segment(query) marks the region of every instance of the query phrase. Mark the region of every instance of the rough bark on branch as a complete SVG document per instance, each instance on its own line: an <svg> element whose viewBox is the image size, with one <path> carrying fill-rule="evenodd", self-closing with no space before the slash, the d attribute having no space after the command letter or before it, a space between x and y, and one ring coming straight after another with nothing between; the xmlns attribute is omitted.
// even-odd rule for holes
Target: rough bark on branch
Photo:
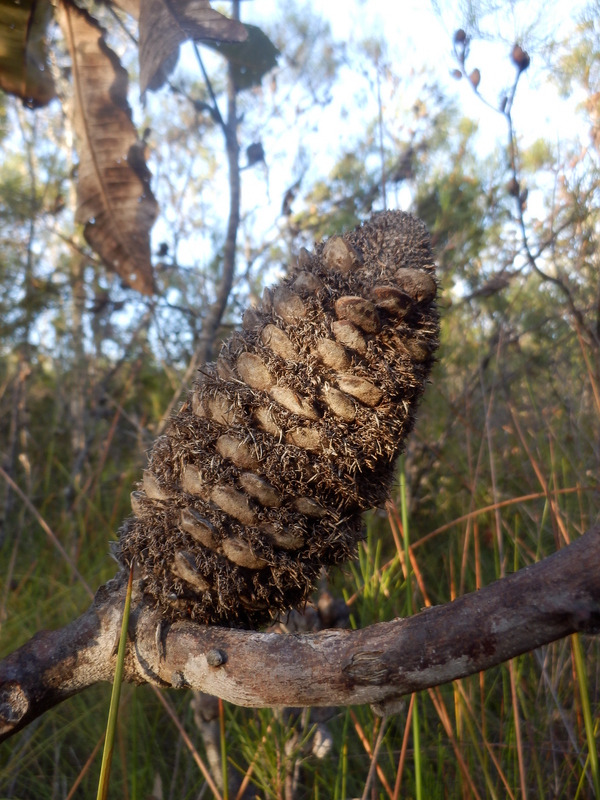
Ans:
<svg viewBox="0 0 600 800"><path fill-rule="evenodd" d="M393 713L400 696L479 672L576 631L595 632L600 631L600 527L595 527L569 546L538 563L453 602L428 609L412 617L374 625L358 631L329 630L314 634L272 634L202 626L189 621L167 624L144 600L138 584L129 628L130 642L125 668L125 680L136 683L150 682L163 687L194 688L223 698L236 704L256 707L342 705L370 703L381 713ZM122 575L100 588L92 605L79 619L59 631L40 633L0 663L0 740L11 735L61 701L91 685L112 679L125 585Z"/></svg>

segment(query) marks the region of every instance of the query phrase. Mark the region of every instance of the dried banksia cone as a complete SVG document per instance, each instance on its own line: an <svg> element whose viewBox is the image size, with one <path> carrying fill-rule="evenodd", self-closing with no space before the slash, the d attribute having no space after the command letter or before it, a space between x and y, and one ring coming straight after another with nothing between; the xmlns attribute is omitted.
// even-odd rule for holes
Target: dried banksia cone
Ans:
<svg viewBox="0 0 600 800"><path fill-rule="evenodd" d="M306 601L322 568L353 558L362 533L361 512L386 501L397 458L412 427L417 404L433 364L439 331L433 259L426 227L411 215L398 211L378 214L354 231L317 245L312 255L304 249L287 279L272 291L266 290L261 306L244 314L243 329L224 343L216 364L205 365L190 397L154 445L142 483L132 496L133 516L126 521L120 533L118 556L123 564L139 563L146 591L171 619L186 616L205 623L257 626L276 614Z"/></svg>

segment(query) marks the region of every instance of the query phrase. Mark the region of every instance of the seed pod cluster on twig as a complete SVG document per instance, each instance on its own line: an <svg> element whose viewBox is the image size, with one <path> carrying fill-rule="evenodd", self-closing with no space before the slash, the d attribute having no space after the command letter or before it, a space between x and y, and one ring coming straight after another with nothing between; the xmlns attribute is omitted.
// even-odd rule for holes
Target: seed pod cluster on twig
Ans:
<svg viewBox="0 0 600 800"><path fill-rule="evenodd" d="M379 213L353 231L316 245L313 254L303 249L288 278L273 290L266 290L261 304L245 313L242 328L225 342L216 363L204 365L191 396L153 446L143 480L132 496L133 514L121 528L117 555L123 564L138 562L146 591L171 619L189 617L200 622L254 627L307 600L322 568L341 563L353 557L362 534L361 512L385 502L393 478L394 464L413 425L416 407L432 367L439 333L434 266L428 233L422 222L402 211Z"/></svg>

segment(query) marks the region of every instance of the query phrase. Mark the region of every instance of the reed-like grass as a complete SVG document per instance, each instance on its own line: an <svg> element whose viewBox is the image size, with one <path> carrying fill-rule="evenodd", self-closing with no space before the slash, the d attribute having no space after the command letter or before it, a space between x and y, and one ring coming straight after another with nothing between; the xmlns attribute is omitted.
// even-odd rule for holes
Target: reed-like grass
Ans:
<svg viewBox="0 0 600 800"><path fill-rule="evenodd" d="M486 350L487 334L464 309L446 314L441 355L388 507L365 515L366 534L356 561L331 574L331 591L347 599L354 628L418 612L422 607L444 603L544 557L573 540L594 523L600 503L600 419L590 367L577 338L564 322L557 322L552 351L543 331L530 337L520 350L506 341ZM221 715L222 797L285 798L291 772L297 768L296 798L362 798L369 775L369 797L438 799L599 798L597 744L600 701L600 656L598 638L582 636L550 645L481 674L407 698L403 712L381 723L369 708L334 709L327 723L334 745L321 761L311 751L316 724L310 713L290 715L276 710L246 710L225 704ZM26 503L16 496L0 558L0 648L6 654L42 628L62 626L88 606L89 596L69 561L94 591L115 572L107 550L119 521L129 512L129 493L142 468L152 410L168 406L168 395L158 374L129 381L125 377L112 389L128 416L110 414L90 430L90 455L81 480L74 486L67 438L59 426L60 414L35 376L28 402L31 416L29 476L20 468L13 478L64 548L66 560ZM146 800L161 783L163 800L193 800L214 795L205 777L206 759L186 692L168 692L168 710L149 687L124 687L116 738L110 794L132 800ZM101 744L109 700L109 686L97 686L50 712L0 748L0 798L53 800L93 796L98 784Z"/></svg>

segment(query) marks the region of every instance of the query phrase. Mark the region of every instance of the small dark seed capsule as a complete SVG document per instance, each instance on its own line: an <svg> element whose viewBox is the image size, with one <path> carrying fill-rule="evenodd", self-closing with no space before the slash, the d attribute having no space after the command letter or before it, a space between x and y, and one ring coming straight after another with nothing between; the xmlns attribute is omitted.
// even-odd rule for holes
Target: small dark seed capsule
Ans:
<svg viewBox="0 0 600 800"><path fill-rule="evenodd" d="M517 179L513 177L507 184L506 188L508 193L509 194L514 197L519 197L520 191L520 187L519 183Z"/></svg>
<svg viewBox="0 0 600 800"><path fill-rule="evenodd" d="M511 53L511 58L513 62L517 67L519 72L526 70L530 64L530 57L528 53L519 45L515 44Z"/></svg>
<svg viewBox="0 0 600 800"><path fill-rule="evenodd" d="M131 493L131 504L132 510L135 516L140 517L144 515L145 511L143 504L143 501L145 497L144 493L139 491L135 491Z"/></svg>
<svg viewBox="0 0 600 800"><path fill-rule="evenodd" d="M301 269L305 269L309 267L311 263L311 255L306 248L302 247L299 252L298 259L298 264Z"/></svg>
<svg viewBox="0 0 600 800"><path fill-rule="evenodd" d="M360 297L346 296L336 301L335 306L336 313L339 319L344 320L348 320L367 333L376 333L380 328L380 323L375 306L370 301Z"/></svg>
<svg viewBox="0 0 600 800"><path fill-rule="evenodd" d="M251 331L257 328L260 324L260 318L257 313L254 309L249 308L244 312L242 320L242 325L243 329L247 331Z"/></svg>
<svg viewBox="0 0 600 800"><path fill-rule="evenodd" d="M282 331L274 325L268 323L261 333L261 340L265 346L269 347L276 355L286 360L296 361L299 360L299 353L296 347L292 343L286 333Z"/></svg>
<svg viewBox="0 0 600 800"><path fill-rule="evenodd" d="M316 294L323 286L323 282L316 276L309 272L301 272L292 284L295 291L302 295L306 296Z"/></svg>
<svg viewBox="0 0 600 800"><path fill-rule="evenodd" d="M403 269L398 271L396 280L399 287L404 293L419 303L427 303L433 301L437 292L437 285L433 276L420 270L408 269Z"/></svg>
<svg viewBox="0 0 600 800"><path fill-rule="evenodd" d="M238 537L232 537L223 540L222 545L223 552L227 559L234 564L252 570L257 570L265 568L268 562L264 559L254 554L247 542Z"/></svg>
<svg viewBox="0 0 600 800"><path fill-rule="evenodd" d="M236 364L237 371L241 379L250 387L258 391L267 390L273 385L274 381L273 377L260 357L255 354L246 352L241 354L238 358Z"/></svg>
<svg viewBox="0 0 600 800"><path fill-rule="evenodd" d="M213 550L218 549L218 543L214 526L208 520L203 517L193 508L184 508L181 513L180 520L180 528L187 533L196 541L206 548Z"/></svg>
<svg viewBox="0 0 600 800"><path fill-rule="evenodd" d="M276 313L285 321L289 323L294 323L305 316L306 312L306 308L300 296L285 287L280 287L274 291L273 300L273 306Z"/></svg>
<svg viewBox="0 0 600 800"><path fill-rule="evenodd" d="M475 67L469 75L468 78L475 90L477 90L481 80L481 74L479 69Z"/></svg>
<svg viewBox="0 0 600 800"><path fill-rule="evenodd" d="M148 470L143 470L143 487L147 497L153 500L166 500L169 498L169 494L165 489L161 487L158 480L155 475Z"/></svg>
<svg viewBox="0 0 600 800"><path fill-rule="evenodd" d="M353 323L348 320L333 321L331 326L333 334L338 341L350 349L354 350L361 355L365 355L367 351L367 345L364 337Z"/></svg>
<svg viewBox="0 0 600 800"><path fill-rule="evenodd" d="M357 269L360 265L360 259L355 249L340 236L333 236L327 242L323 250L323 258L328 268L345 274Z"/></svg>

